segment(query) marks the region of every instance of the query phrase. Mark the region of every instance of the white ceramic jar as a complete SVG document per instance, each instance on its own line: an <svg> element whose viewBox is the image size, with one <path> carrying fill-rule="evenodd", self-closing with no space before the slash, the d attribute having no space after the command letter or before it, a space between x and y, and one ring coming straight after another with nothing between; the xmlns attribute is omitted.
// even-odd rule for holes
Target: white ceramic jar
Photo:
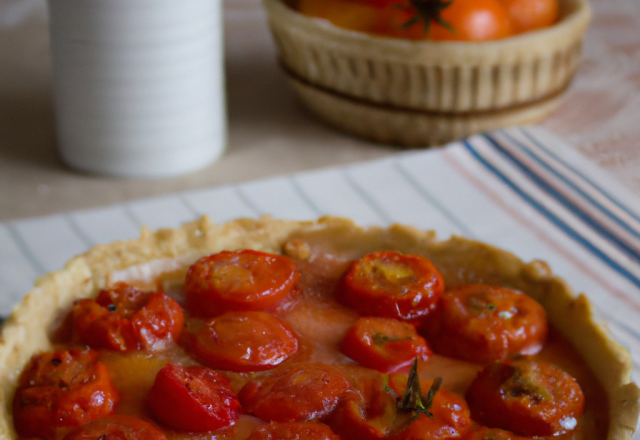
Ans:
<svg viewBox="0 0 640 440"><path fill-rule="evenodd" d="M96 173L129 177L164 177L186 173L206 167L221 155L226 145L226 118L224 89L222 0L49 0L51 42L53 62L53 87L59 150L62 160L73 168Z"/></svg>

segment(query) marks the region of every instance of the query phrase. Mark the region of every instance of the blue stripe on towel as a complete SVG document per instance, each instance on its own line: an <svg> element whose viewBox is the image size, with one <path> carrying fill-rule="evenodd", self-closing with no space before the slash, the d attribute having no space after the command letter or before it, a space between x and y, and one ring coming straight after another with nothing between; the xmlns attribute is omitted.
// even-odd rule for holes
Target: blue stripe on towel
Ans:
<svg viewBox="0 0 640 440"><path fill-rule="evenodd" d="M480 163L529 204L571 238L601 260L608 266L617 272L636 286L640 288L640 279L633 274L596 246L576 231L521 188L478 153L474 147L466 140L463 144L468 152Z"/></svg>

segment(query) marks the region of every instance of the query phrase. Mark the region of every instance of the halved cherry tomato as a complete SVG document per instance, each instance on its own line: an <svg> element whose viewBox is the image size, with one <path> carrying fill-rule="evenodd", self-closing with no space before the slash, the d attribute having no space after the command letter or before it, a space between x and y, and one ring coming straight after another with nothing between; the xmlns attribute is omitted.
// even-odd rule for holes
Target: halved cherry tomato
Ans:
<svg viewBox="0 0 640 440"><path fill-rule="evenodd" d="M411 324L388 318L360 318L347 332L340 345L342 353L364 366L384 372L407 370L416 357L425 361L432 353L424 339L418 335L415 329Z"/></svg>
<svg viewBox="0 0 640 440"><path fill-rule="evenodd" d="M441 298L437 310L425 320L424 329L430 345L435 352L471 362L484 363L505 359L517 354L534 354L541 349L548 331L546 314L542 306L529 296L511 289L481 284L473 284L464 286L445 292Z"/></svg>
<svg viewBox="0 0 640 440"><path fill-rule="evenodd" d="M74 333L80 342L95 348L104 348L116 351L148 350L153 351L163 349L171 341L176 339L182 329L184 321L182 309L176 301L163 292L144 292L124 283L119 283L111 288L100 291L96 300L84 299L77 301L70 312Z"/></svg>
<svg viewBox="0 0 640 440"><path fill-rule="evenodd" d="M151 424L135 417L126 415L110 415L97 420L73 431L64 437L64 440L95 440L99 439L108 440L166 440L164 433Z"/></svg>
<svg viewBox="0 0 640 440"><path fill-rule="evenodd" d="M245 409L263 420L281 422L314 421L321 419L334 410L340 399L350 388L345 376L332 366L317 364L299 364L281 371L273 373L260 382L253 380L247 383L242 389L239 394L240 401Z"/></svg>
<svg viewBox="0 0 640 440"><path fill-rule="evenodd" d="M372 378L366 378L359 381L358 393L353 393L344 398L332 416L330 425L342 438L356 440L372 440L385 437L402 428L403 423L409 422L410 414L404 415L399 412L397 407L398 397L389 387L389 376L380 374Z"/></svg>
<svg viewBox="0 0 640 440"><path fill-rule="evenodd" d="M559 14L559 7L558 0L499 0L507 10L511 18L514 30L517 33L524 32L549 26L553 24L558 20Z"/></svg>
<svg viewBox="0 0 640 440"><path fill-rule="evenodd" d="M253 430L247 440L341 440L326 424L314 422L303 422L275 423L273 422L268 425L263 425L258 427Z"/></svg>
<svg viewBox="0 0 640 440"><path fill-rule="evenodd" d="M295 264L291 259L285 256L249 250L225 251L202 258L191 266L185 278L186 307L191 314L198 317L211 317L221 315L228 311L247 310L266 310L281 301L292 291L299 277Z"/></svg>
<svg viewBox="0 0 640 440"><path fill-rule="evenodd" d="M453 32L435 21L431 21L428 38L434 40L481 41L493 40L507 37L513 34L510 16L499 0L453 0L452 4L443 10L441 14L441 19L452 28Z"/></svg>
<svg viewBox="0 0 640 440"><path fill-rule="evenodd" d="M352 264L344 277L338 290L338 299L364 316L374 316L408 320L426 315L435 308L437 302L444 289L444 282L441 275L429 260L419 255L403 254L391 251L370 253Z"/></svg>
<svg viewBox="0 0 640 440"><path fill-rule="evenodd" d="M470 431L464 438L464 440L534 440L529 437L523 437L508 431L495 428L490 428L482 426L478 426Z"/></svg>
<svg viewBox="0 0 640 440"><path fill-rule="evenodd" d="M147 396L147 404L156 419L161 423L174 429L193 432L203 432L217 430L234 424L239 415L239 401L234 393L228 380L212 369L197 366L185 367L179 364L169 364L158 372L153 385Z"/></svg>
<svg viewBox="0 0 640 440"><path fill-rule="evenodd" d="M472 416L475 421L489 427L505 429L524 436L554 436L573 430L576 426L577 420L584 411L584 397L580 387L574 378L558 368L548 363L531 361L526 359L507 363L494 363L487 366L480 372L467 391L466 399L471 409Z"/></svg>
<svg viewBox="0 0 640 440"><path fill-rule="evenodd" d="M463 398L446 390L440 389L436 393L429 411L433 414L433 419L422 413L405 429L398 434L390 438L394 440L435 440L456 439L461 437L472 428L469 407ZM392 373L389 380L389 386L400 396L404 394L407 385L408 375ZM425 381L420 383L424 398L427 394L432 385L433 381Z"/></svg>
<svg viewBox="0 0 640 440"><path fill-rule="evenodd" d="M296 352L298 348L298 340L294 333L286 323L276 317L265 312L253 311L245 312L232 312L210 319L194 332L188 331L186 338L186 345L190 352L199 360L212 368L240 372L262 371L274 368Z"/></svg>
<svg viewBox="0 0 640 440"><path fill-rule="evenodd" d="M90 349L73 348L66 350L58 350L34 355L20 377L13 401L13 416L16 432L23 437L38 437L53 438L60 428L77 427L112 413L119 400L119 395L112 383L106 368L102 363L97 361L98 352Z"/></svg>

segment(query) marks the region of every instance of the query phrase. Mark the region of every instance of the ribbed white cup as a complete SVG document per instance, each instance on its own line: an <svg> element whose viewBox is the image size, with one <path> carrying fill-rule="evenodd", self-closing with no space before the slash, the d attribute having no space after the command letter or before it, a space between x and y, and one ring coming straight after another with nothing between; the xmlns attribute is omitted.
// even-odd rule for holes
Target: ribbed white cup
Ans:
<svg viewBox="0 0 640 440"><path fill-rule="evenodd" d="M221 0L49 0L51 42L53 61L53 83L59 151L64 162L73 167L84 171L128 177L161 177L182 174L206 167L221 155L226 145L226 120L223 65L223 33Z"/></svg>

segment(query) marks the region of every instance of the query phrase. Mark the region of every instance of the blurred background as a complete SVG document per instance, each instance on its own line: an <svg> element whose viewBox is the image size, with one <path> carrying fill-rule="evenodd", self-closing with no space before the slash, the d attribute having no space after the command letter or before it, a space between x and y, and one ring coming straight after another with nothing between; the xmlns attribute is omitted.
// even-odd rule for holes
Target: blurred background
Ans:
<svg viewBox="0 0 640 440"><path fill-rule="evenodd" d="M201 171L181 177L151 180L120 179L83 174L66 168L56 156L51 89L51 66L45 0L0 0L0 221L91 207L165 193L262 178L275 175L348 163L390 155L398 151L396 147L363 141L328 127L300 106L279 67L275 47L269 32L265 13L259 0L224 0L224 11L226 72L229 136L227 151L218 162ZM640 37L637 26L640 21L640 3L636 0L591 0L594 13L583 50L583 59L574 81L559 110L541 124L560 136L568 143L613 173L625 184L636 192L640 190Z"/></svg>

